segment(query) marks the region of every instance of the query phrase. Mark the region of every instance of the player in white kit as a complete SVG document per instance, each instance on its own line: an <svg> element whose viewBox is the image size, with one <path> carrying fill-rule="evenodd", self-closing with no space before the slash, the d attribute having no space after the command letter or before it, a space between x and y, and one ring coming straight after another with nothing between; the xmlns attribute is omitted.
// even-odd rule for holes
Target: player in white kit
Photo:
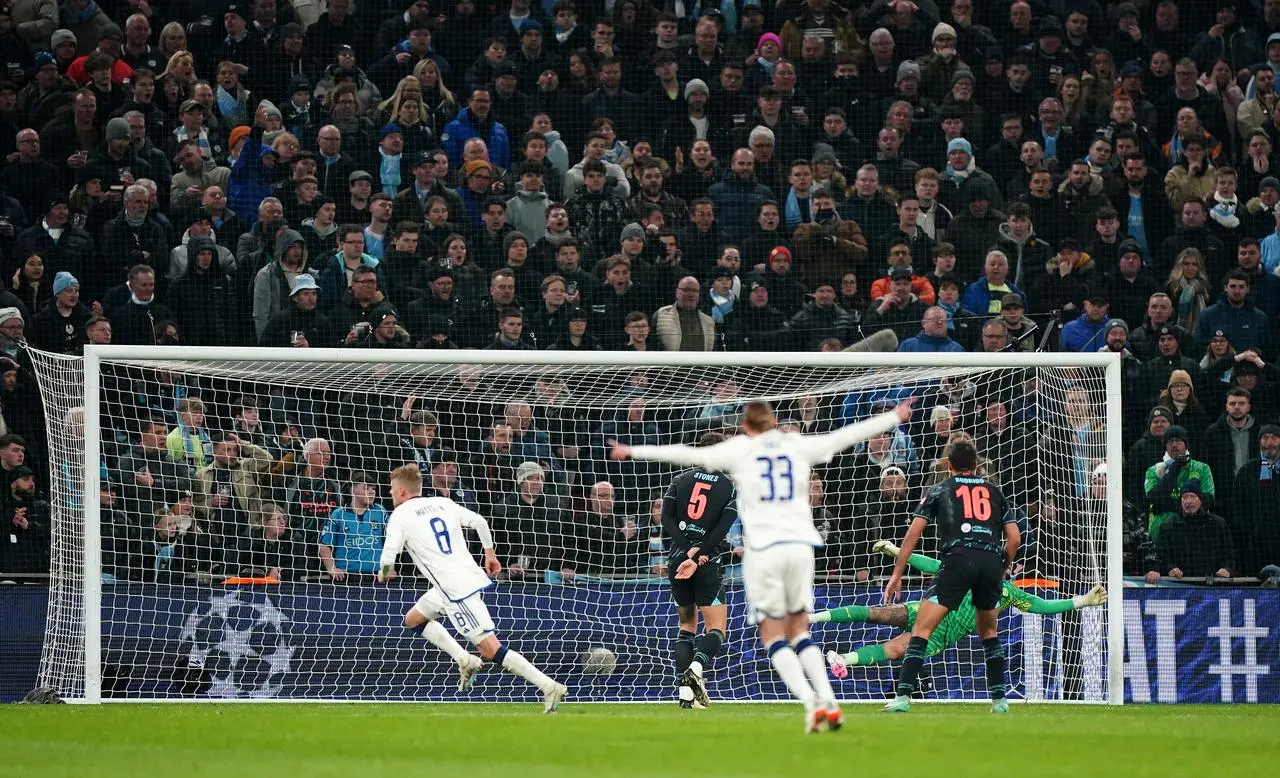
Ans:
<svg viewBox="0 0 1280 778"><path fill-rule="evenodd" d="M635 459L662 461L685 466L696 466L730 474L737 490L738 511L744 535L743 579L751 618L758 624L760 639L776 671L792 694L805 704L805 731L837 730L844 721L826 673L821 649L809 637L809 615L814 605L814 548L823 544L813 522L809 494L810 467L827 462L838 452L910 420L912 400L907 400L891 412L821 435L808 436L778 431L776 418L767 402L748 402L741 425L744 434L703 449L685 446L627 446L611 441L611 457L616 460Z"/></svg>
<svg viewBox="0 0 1280 778"><path fill-rule="evenodd" d="M521 654L502 645L494 634L494 623L480 594L501 570L487 521L480 515L444 497L422 497L422 476L418 464L406 464L391 472L391 492L394 509L387 524L386 539L380 560L379 583L391 578L399 555L406 547L417 568L433 585L405 615L405 625L413 630L422 627L422 636L452 657L459 665L459 691L466 691L483 664L480 658L469 653L444 629L438 618L446 615L457 631L479 649L482 658L528 681L542 691L545 712L552 714L567 695L567 688L541 672ZM481 540L485 555L484 570L476 564L468 549L462 527L473 529Z"/></svg>

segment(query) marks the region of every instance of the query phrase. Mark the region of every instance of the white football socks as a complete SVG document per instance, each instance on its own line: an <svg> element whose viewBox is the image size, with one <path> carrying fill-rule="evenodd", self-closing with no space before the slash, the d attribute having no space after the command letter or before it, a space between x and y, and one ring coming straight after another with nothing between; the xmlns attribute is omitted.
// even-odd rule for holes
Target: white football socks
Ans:
<svg viewBox="0 0 1280 778"><path fill-rule="evenodd" d="M439 622L431 619L421 632L422 636L434 645L445 652L456 661L462 661L468 656L468 652L451 636Z"/></svg>
<svg viewBox="0 0 1280 778"><path fill-rule="evenodd" d="M835 695L829 680L821 649L809 639L809 633L805 633L793 640L793 646L801 646L797 656L806 676L810 683L820 702L827 705L835 705Z"/></svg>
<svg viewBox="0 0 1280 778"><path fill-rule="evenodd" d="M514 650L508 649L503 659L502 664L503 669L525 679L545 693L555 688L556 682L537 668L523 656Z"/></svg>
<svg viewBox="0 0 1280 778"><path fill-rule="evenodd" d="M807 704L813 704L815 695L813 690L806 677L805 671L799 659L793 649L789 645L785 645L775 650L771 650L770 661L788 689L795 698Z"/></svg>

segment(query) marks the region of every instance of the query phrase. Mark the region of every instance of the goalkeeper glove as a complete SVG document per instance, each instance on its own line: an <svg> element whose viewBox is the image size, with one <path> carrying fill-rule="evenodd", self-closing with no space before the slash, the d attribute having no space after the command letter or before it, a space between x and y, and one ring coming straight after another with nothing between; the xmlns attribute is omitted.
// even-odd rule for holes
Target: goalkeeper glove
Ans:
<svg viewBox="0 0 1280 778"><path fill-rule="evenodd" d="M894 545L891 541L885 540L880 540L875 543L873 547L873 551L892 557L896 557L900 550L898 546Z"/></svg>
<svg viewBox="0 0 1280 778"><path fill-rule="evenodd" d="M1108 599L1108 594L1105 588L1100 584L1096 584L1089 592L1083 595L1078 595L1072 598L1074 607L1077 609L1085 607L1098 606L1105 604Z"/></svg>

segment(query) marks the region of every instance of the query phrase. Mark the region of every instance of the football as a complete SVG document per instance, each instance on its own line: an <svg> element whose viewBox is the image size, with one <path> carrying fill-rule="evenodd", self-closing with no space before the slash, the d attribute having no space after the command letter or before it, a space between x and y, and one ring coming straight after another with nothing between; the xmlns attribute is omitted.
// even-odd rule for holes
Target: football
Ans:
<svg viewBox="0 0 1280 778"><path fill-rule="evenodd" d="M608 675L613 673L617 664L617 658L615 653L609 649L602 647L593 647L584 652L582 658L583 672L588 675Z"/></svg>

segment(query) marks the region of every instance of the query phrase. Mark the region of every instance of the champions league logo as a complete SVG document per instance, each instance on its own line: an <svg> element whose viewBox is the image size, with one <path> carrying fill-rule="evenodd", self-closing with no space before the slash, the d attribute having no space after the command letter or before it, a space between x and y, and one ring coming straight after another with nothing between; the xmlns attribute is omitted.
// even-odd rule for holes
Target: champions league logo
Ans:
<svg viewBox="0 0 1280 778"><path fill-rule="evenodd" d="M200 604L186 617L180 636L190 668L203 668L209 680L206 696L216 698L274 698L280 693L282 680L292 669L292 659L296 650L283 626L290 619L265 596L259 602L241 598L241 591L232 591L225 594L210 596L207 610Z"/></svg>

